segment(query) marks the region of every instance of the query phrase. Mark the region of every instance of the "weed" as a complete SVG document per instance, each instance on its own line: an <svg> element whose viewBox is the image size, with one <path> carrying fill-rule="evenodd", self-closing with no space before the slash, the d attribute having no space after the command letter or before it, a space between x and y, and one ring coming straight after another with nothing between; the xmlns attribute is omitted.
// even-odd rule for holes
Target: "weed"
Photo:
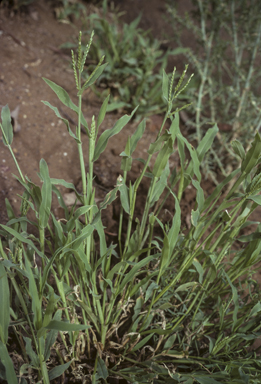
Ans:
<svg viewBox="0 0 261 384"><path fill-rule="evenodd" d="M93 116L90 128L82 113L82 96L84 91L94 83L106 68L102 58L88 78L83 82L81 77L92 40L82 50L80 33L77 56L71 52L79 105L74 104L65 90L50 80L44 79L64 105L76 113L78 120L76 132L72 131L68 121L61 116L57 108L44 101L65 124L69 134L77 143L82 180L82 194L72 184L63 180L50 178L47 163L41 158L39 176L42 182L41 188L23 175L11 147L13 137L9 107L4 107L1 111L3 142L11 152L19 173L17 178L24 188L19 216L16 217L7 199L6 204L9 222L0 229L0 377L9 384L24 383L49 383L66 371L69 377L80 377L81 382L96 383L109 383L114 378L120 378L129 383L244 383L259 383L261 376L259 349L248 349L260 335L261 308L259 287L251 276L261 257L260 222L251 234L243 236L240 231L251 224L249 216L261 202L260 195L261 186L260 163L261 138L257 132L248 151L236 140L232 147L241 160L241 168L234 170L206 199L200 184L201 180L200 165L212 145L219 128L215 125L205 133L196 150L180 132L178 111L172 111L175 99L189 82L184 83L185 71L174 87L174 72L169 78L163 70L162 91L166 106L165 118L156 138L147 151L147 159L140 160L143 170L134 183L128 181L128 173L132 166L134 149L145 132L146 122L142 121L132 136L128 137L121 164L123 174L118 177L114 187L99 205L95 202L95 190L93 186L93 166L105 149L109 139L124 128L136 111L121 117L111 129L107 129L99 137L99 129L104 120L110 96L104 100L97 118ZM107 244L100 212L118 197L122 208L119 223L118 244ZM191 226L186 232L182 231L180 202L184 191L189 185L196 191L195 207L191 212ZM135 217L135 206L141 181L146 176L151 179L141 220ZM82 206L68 210L56 185L73 189ZM159 214L169 196L175 204L172 220L166 224L160 221ZM81 137L81 128L85 129L89 139L89 169L86 174ZM51 208L54 193L65 213L62 221L56 218ZM170 170L169 159L175 150L180 156L180 168ZM123 215L128 219L126 235L122 230ZM28 224L33 225L39 235L28 233ZM11 337L16 337L16 349L12 351ZM34 221L28 219L29 209L36 216ZM221 195L232 180L236 180L225 194ZM19 352L19 363L14 367L13 360ZM242 242L244 247L235 247L235 242ZM168 129L164 128L167 119L171 123ZM42 262L35 264L35 254ZM162 235L155 236L156 226ZM187 159L185 148L191 155ZM156 160L151 166L152 155ZM237 191L241 184L242 192Z"/></svg>
<svg viewBox="0 0 261 384"><path fill-rule="evenodd" d="M150 35L149 31L144 31L138 27L141 17L141 15L135 19L132 23L128 24L120 22L120 14L115 11L113 13L107 11L107 2L103 1L103 14L94 13L89 16L87 27L85 34L89 36L92 30L95 30L95 36L89 53L90 59L88 63L88 70L92 71L95 66L91 63L96 63L104 54L108 64L92 89L97 95L103 99L110 93L114 99L108 104L108 111L123 109L129 111L139 105L136 118L162 112L165 110L165 104L161 92L161 76L158 74L166 67L169 55L174 52L164 52L160 47L160 41L153 39ZM61 47L75 47L75 44L67 43ZM84 67L83 78L88 78L88 73Z"/></svg>
<svg viewBox="0 0 261 384"><path fill-rule="evenodd" d="M84 5L81 3L77 1L73 0L63 0L61 1L60 2L60 6L56 6L55 8L55 12L57 19L62 20L70 20L73 16L77 19L79 19L82 14L85 14L86 9Z"/></svg>
<svg viewBox="0 0 261 384"><path fill-rule="evenodd" d="M216 175L218 166L225 177L238 166L240 159L230 150L230 142L239 137L245 147L249 147L256 130L261 127L260 100L260 93L258 89L260 81L260 72L258 62L260 58L260 41L261 37L260 16L260 3L254 0L249 3L244 0L237 1L231 0L227 2L214 0L208 1L196 0L191 3L195 6L190 14L186 13L185 17L181 17L171 2L168 8L174 28L175 39L184 50L184 54L191 65L191 69L195 75L194 80L182 96L191 101L189 125L194 127L196 132L194 136L199 143L210 122L219 122L221 130L214 145L204 163L204 171L206 176L210 175L217 185ZM193 48L185 46L182 42L183 31L190 32L195 40Z"/></svg>

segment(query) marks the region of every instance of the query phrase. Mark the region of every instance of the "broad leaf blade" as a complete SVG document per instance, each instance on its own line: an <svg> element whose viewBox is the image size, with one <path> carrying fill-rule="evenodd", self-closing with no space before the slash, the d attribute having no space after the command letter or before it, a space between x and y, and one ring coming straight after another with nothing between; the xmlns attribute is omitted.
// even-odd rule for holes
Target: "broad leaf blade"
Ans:
<svg viewBox="0 0 261 384"><path fill-rule="evenodd" d="M234 151L241 159L242 160L244 160L246 155L243 146L238 140L235 140L231 142L231 145Z"/></svg>
<svg viewBox="0 0 261 384"><path fill-rule="evenodd" d="M101 65L96 69L95 70L90 76L84 84L81 90L78 94L79 95L81 95L85 89L86 89L93 84L102 73L107 65L107 63Z"/></svg>
<svg viewBox="0 0 261 384"><path fill-rule="evenodd" d="M104 101L100 109L99 114L97 120L97 130L98 130L103 121L106 114L108 102L109 102L110 95L108 95L106 99Z"/></svg>
<svg viewBox="0 0 261 384"><path fill-rule="evenodd" d="M108 376L108 371L104 361L99 357L98 356L97 373L97 377L95 377L99 379L101 378L105 380Z"/></svg>
<svg viewBox="0 0 261 384"><path fill-rule="evenodd" d="M218 129L217 124L215 124L212 128L208 129L208 130L205 135L201 140L196 151L200 162L202 161L205 155L212 145L213 142L215 137L219 130Z"/></svg>
<svg viewBox="0 0 261 384"><path fill-rule="evenodd" d="M61 87L50 80L43 78L43 79L50 88L54 91L61 102L66 106L72 110L77 113L78 116L79 111L78 107L72 102L67 92ZM81 121L83 125L87 130L88 132L88 125L81 111Z"/></svg>
<svg viewBox="0 0 261 384"><path fill-rule="evenodd" d="M56 366L56 367L49 371L48 375L49 379L49 380L53 380L58 377L62 375L69 367L73 360L70 361L64 364Z"/></svg>
<svg viewBox="0 0 261 384"><path fill-rule="evenodd" d="M123 128L130 120L135 112L137 108L135 108L131 114L132 115L125 115L120 118L116 123L113 128L107 130L102 133L96 145L94 154L93 161L95 161L99 158L100 154L104 151L107 145L109 138L116 134L120 132Z"/></svg>
<svg viewBox="0 0 261 384"><path fill-rule="evenodd" d="M126 213L130 214L130 208L129 195L129 191L127 186L126 185L122 176L119 176L118 179L118 184L117 182L118 187L119 187L121 204Z"/></svg>
<svg viewBox="0 0 261 384"><path fill-rule="evenodd" d="M80 144L81 142L74 134L71 129L69 124L68 120L63 118L60 114L58 109L50 104L50 103L46 101L42 101L43 103L54 111L57 117L63 121L67 128L69 134L76 142Z"/></svg>

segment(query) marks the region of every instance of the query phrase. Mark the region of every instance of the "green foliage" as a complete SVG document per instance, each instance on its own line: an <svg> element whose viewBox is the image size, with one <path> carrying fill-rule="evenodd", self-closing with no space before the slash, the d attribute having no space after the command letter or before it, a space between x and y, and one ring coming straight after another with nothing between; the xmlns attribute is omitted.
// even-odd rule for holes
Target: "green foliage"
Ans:
<svg viewBox="0 0 261 384"><path fill-rule="evenodd" d="M162 83L161 75L162 69L166 67L169 55L176 53L171 51L164 52L160 47L160 41L153 39L148 30L147 32L138 27L141 17L141 15L129 24L120 22L120 14L107 12L107 2L103 1L103 14L94 13L89 16L85 34L89 37L92 30L95 30L95 35L90 49L88 70L93 71L93 63L99 61L100 57L106 56L107 65L103 72L93 87L94 92L103 99L110 93L113 98L108 107L108 111L119 109L123 109L129 111L140 105L136 116L142 117L161 112L165 110L165 103L162 97L161 89ZM71 43L66 43L61 47L76 47ZM84 69L83 74L83 78L88 78L88 71Z"/></svg>
<svg viewBox="0 0 261 384"><path fill-rule="evenodd" d="M93 185L93 164L102 154L110 138L123 129L135 112L124 116L111 128L98 135L108 104L108 97L104 100L97 118L93 117L91 127L86 123L81 110L83 92L106 67L101 60L85 82L81 78L90 45L82 50L80 33L77 57L72 56L78 100L77 107L64 89L49 80L45 80L61 101L78 116L76 131L72 132L68 121L63 119L69 134L77 144L82 178L82 193L77 192L73 185L63 180L50 178L46 162L42 158L40 165L41 188L24 176L19 168L19 181L24 188L20 213L17 217L8 201L6 205L9 221L0 227L0 304L5 310L0 315L0 377L11 384L21 379L26 383L29 374L31 382L47 384L65 372L70 378L81 366L81 381L101 384L114 378L121 378L130 383L259 383L261 375L259 350L253 347L254 341L261 336L261 307L259 287L252 277L254 269L261 261L260 223L249 222L250 215L261 203L260 147L261 138L258 132L247 152L237 141L232 147L242 160L241 167L230 174L217 186L210 196L205 197L201 185L200 167L219 130L215 124L203 136L195 149L182 134L179 127L179 114L172 111L175 98L189 82L184 83L185 71L174 88L174 72L169 78L163 71L163 92L166 108L165 118L156 139L147 150L146 160L132 158L138 142L145 132L146 122L142 121L132 136L126 139L126 148L121 154L123 175L118 176L115 187L97 205ZM120 195L121 209L118 230L118 244L107 244L101 212ZM186 187L194 189L196 198L189 228L183 231L180 203ZM142 177L148 177L150 183L141 217L136 217L135 209ZM81 206L77 209L75 204L69 211L56 185L60 185L74 190ZM9 108L4 106L1 128L5 142L16 162L10 143ZM86 174L81 137L81 127L85 128L89 138L89 166ZM144 167L135 182L129 182L128 173L134 161L140 161ZM168 222L160 221L160 213L167 201L173 203L173 218ZM57 195L64 216L61 221L53 214L51 202L53 194ZM15 336L17 340L16 355L19 349L20 358L14 367L11 357L12 343L8 343ZM170 158L175 150L179 156L181 166L170 170ZM255 230L244 236L240 230L257 223ZM28 229L28 224L35 226L34 236ZM58 109L45 102L59 117ZM127 223L127 231L123 233L123 218ZM164 127L168 119L169 127Z"/></svg>
<svg viewBox="0 0 261 384"><path fill-rule="evenodd" d="M210 122L218 122L220 126L220 131L210 152L204 162L204 171L206 175L210 174L216 183L217 166L226 177L231 172L231 168L237 167L239 163L238 153L231 151L230 143L239 138L244 147L248 148L254 136L255 130L261 127L260 93L259 87L261 74L259 65L260 55L261 23L261 3L256 0L247 1L243 0L218 1L192 0L193 7L191 13L187 12L184 16L179 15L173 2L169 2L170 23L174 26L173 31L175 39L183 50L186 58L190 63L190 69L195 75L193 80L182 96L192 102L190 109L187 124L195 128L196 133L193 137L200 141ZM188 48L183 42L183 33L193 35L194 42Z"/></svg>
<svg viewBox="0 0 261 384"><path fill-rule="evenodd" d="M59 1L60 5L55 7L55 12L57 19L64 20L69 20L73 17L76 17L78 20L83 13L84 15L86 10L84 4L76 0L61 0Z"/></svg>

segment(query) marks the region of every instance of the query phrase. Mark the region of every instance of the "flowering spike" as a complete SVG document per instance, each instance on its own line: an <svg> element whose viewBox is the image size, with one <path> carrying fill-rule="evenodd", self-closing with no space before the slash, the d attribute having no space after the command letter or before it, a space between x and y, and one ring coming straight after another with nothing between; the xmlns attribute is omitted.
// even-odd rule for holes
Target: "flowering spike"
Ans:
<svg viewBox="0 0 261 384"><path fill-rule="evenodd" d="M170 83L170 87L169 92L168 101L171 102L171 97L172 91L174 80L175 73L176 71L176 67L174 67L172 74L171 80Z"/></svg>
<svg viewBox="0 0 261 384"><path fill-rule="evenodd" d="M77 66L78 70L80 70L82 62L82 57L81 42L82 33L80 30L79 34L78 43L78 55Z"/></svg>
<svg viewBox="0 0 261 384"><path fill-rule="evenodd" d="M75 79L76 85L77 90L79 90L79 85L78 80L76 67L75 63L75 59L73 50L71 50L72 62L73 70Z"/></svg>
<svg viewBox="0 0 261 384"><path fill-rule="evenodd" d="M177 96L177 92L180 87L182 83L188 68L188 64L184 66L186 67L185 68L180 78L176 87L175 88L174 95L172 95L176 97ZM181 92L180 90L179 94ZM182 89L184 89L183 87Z"/></svg>
<svg viewBox="0 0 261 384"><path fill-rule="evenodd" d="M94 141L95 141L96 133L96 128L95 117L93 114L92 119L90 134L90 139Z"/></svg>
<svg viewBox="0 0 261 384"><path fill-rule="evenodd" d="M94 31L92 31L89 42L86 46L85 50L84 51L82 62L81 68L80 70L82 73L83 69L84 65L85 65L86 59L90 49L93 39L94 35Z"/></svg>

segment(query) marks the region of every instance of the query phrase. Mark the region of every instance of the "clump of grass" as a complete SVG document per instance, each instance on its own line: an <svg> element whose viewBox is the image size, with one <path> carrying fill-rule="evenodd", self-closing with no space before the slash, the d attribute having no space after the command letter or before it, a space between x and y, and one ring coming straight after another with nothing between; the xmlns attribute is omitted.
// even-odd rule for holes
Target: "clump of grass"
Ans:
<svg viewBox="0 0 261 384"><path fill-rule="evenodd" d="M81 18L79 17L86 14L86 7L80 2L73 0L60 0L56 5L55 9L55 13L58 20L64 20L62 21L68 20L72 20L74 16L77 19Z"/></svg>
<svg viewBox="0 0 261 384"><path fill-rule="evenodd" d="M143 170L134 183L127 181L133 160L133 153L146 128L145 119L139 124L134 134L126 139L126 146L121 155L121 174L115 182L115 186L100 204L96 204L93 183L93 165L103 153L110 138L124 128L136 111L119 119L113 128L105 130L99 137L99 129L104 120L110 96L104 100L97 118L93 116L90 128L82 113L82 93L95 82L105 69L102 58L90 76L83 83L82 74L93 36L87 46L82 49L80 33L77 55L71 52L79 105L74 104L65 90L50 80L44 79L64 105L76 113L78 120L76 131L72 131L68 121L61 116L57 108L44 101L65 124L78 149L83 188L80 194L71 182L50 178L47 163L41 159L39 176L42 182L41 188L23 175L11 147L13 137L9 107L4 107L1 112L3 141L13 156L19 175L18 180L24 188L19 216L15 216L10 203L6 200L9 222L0 229L0 377L9 384L24 383L50 383L62 374L89 383L110 383L117 377L128 383L252 383L259 383L261 375L259 349L249 349L260 335L261 305L259 287L251 276L261 257L260 223L256 223L256 230L247 236L241 235L241 229L254 224L247 219L261 202L260 196L261 184L260 163L261 137L257 133L248 151L236 140L232 147L241 159L241 168L234 171L206 198L200 184L201 180L200 165L211 147L218 129L215 124L202 138L197 148L193 147L182 134L179 128L179 115L177 110L173 111L173 102L189 81L185 82L185 70L175 87L173 73L170 78L163 72L162 91L166 106L165 118L155 141L148 147L146 159L138 159L143 165ZM118 245L106 242L101 212L118 197L122 209L119 223ZM182 228L180 204L184 190L190 185L196 192L195 208L191 211L191 227L185 233ZM145 175L150 181L142 218L135 218L135 206L138 196L140 183ZM82 207L67 209L57 185L61 185L74 190ZM169 196L175 204L172 220L166 224L160 221L159 214ZM89 139L89 169L86 173L81 136L81 127L85 129ZM64 213L63 219L57 219L51 209L53 193L57 196ZM179 153L180 167L170 170L169 159L175 150ZM122 232L123 216L127 218L127 232ZM35 235L28 231L28 224L35 226ZM29 209L36 216L34 221L28 219ZM224 196L222 192L230 185L231 179L235 181ZM16 348L12 350L11 338L16 338ZM235 242L243 242L244 247L235 247ZM167 119L171 123L168 129L164 128ZM155 228L160 228L160 235L155 236ZM40 263L35 263L36 254L40 259ZM154 154L155 161L152 166L150 162ZM187 159L185 147L191 155ZM13 364L18 354L20 358Z"/></svg>
<svg viewBox="0 0 261 384"><path fill-rule="evenodd" d="M249 3L243 0L216 1L192 0L194 8L190 13L186 12L185 17L180 16L172 2L168 8L171 18L171 24L175 26L173 30L176 42L183 48L186 58L190 63L190 68L194 75L194 80L182 96L193 102L190 108L189 114L190 118L188 124L196 129L193 137L200 141L210 122L219 122L222 129L204 163L205 174L209 174L218 185L216 178L217 168L226 176L239 165L240 158L231 151L230 142L238 138L248 148L253 139L256 129L259 130L261 125L260 96L259 86L261 75L259 66L261 33L260 2L254 0ZM195 40L194 45L190 47L184 45L182 38L184 32L192 34Z"/></svg>
<svg viewBox="0 0 261 384"><path fill-rule="evenodd" d="M165 52L160 48L160 41L152 38L149 31L142 30L139 26L141 15L129 24L121 22L120 18L121 14L116 11L108 12L107 1L103 1L103 10L99 13L92 13L88 18L86 24L86 30L83 35L90 36L92 30L95 30L95 34L89 54L88 69L84 68L82 75L85 80L89 77L88 71L92 71L95 67L94 63L98 62L101 56L106 55L107 66L93 87L93 91L102 99L111 93L111 100L108 106L108 111L119 110L130 111L138 105L140 106L136 114L136 118L147 116L165 111L165 103L162 98L161 89L162 82L160 73L166 68L169 55L173 53L169 51ZM60 47L75 47L76 44L70 43L65 43Z"/></svg>

